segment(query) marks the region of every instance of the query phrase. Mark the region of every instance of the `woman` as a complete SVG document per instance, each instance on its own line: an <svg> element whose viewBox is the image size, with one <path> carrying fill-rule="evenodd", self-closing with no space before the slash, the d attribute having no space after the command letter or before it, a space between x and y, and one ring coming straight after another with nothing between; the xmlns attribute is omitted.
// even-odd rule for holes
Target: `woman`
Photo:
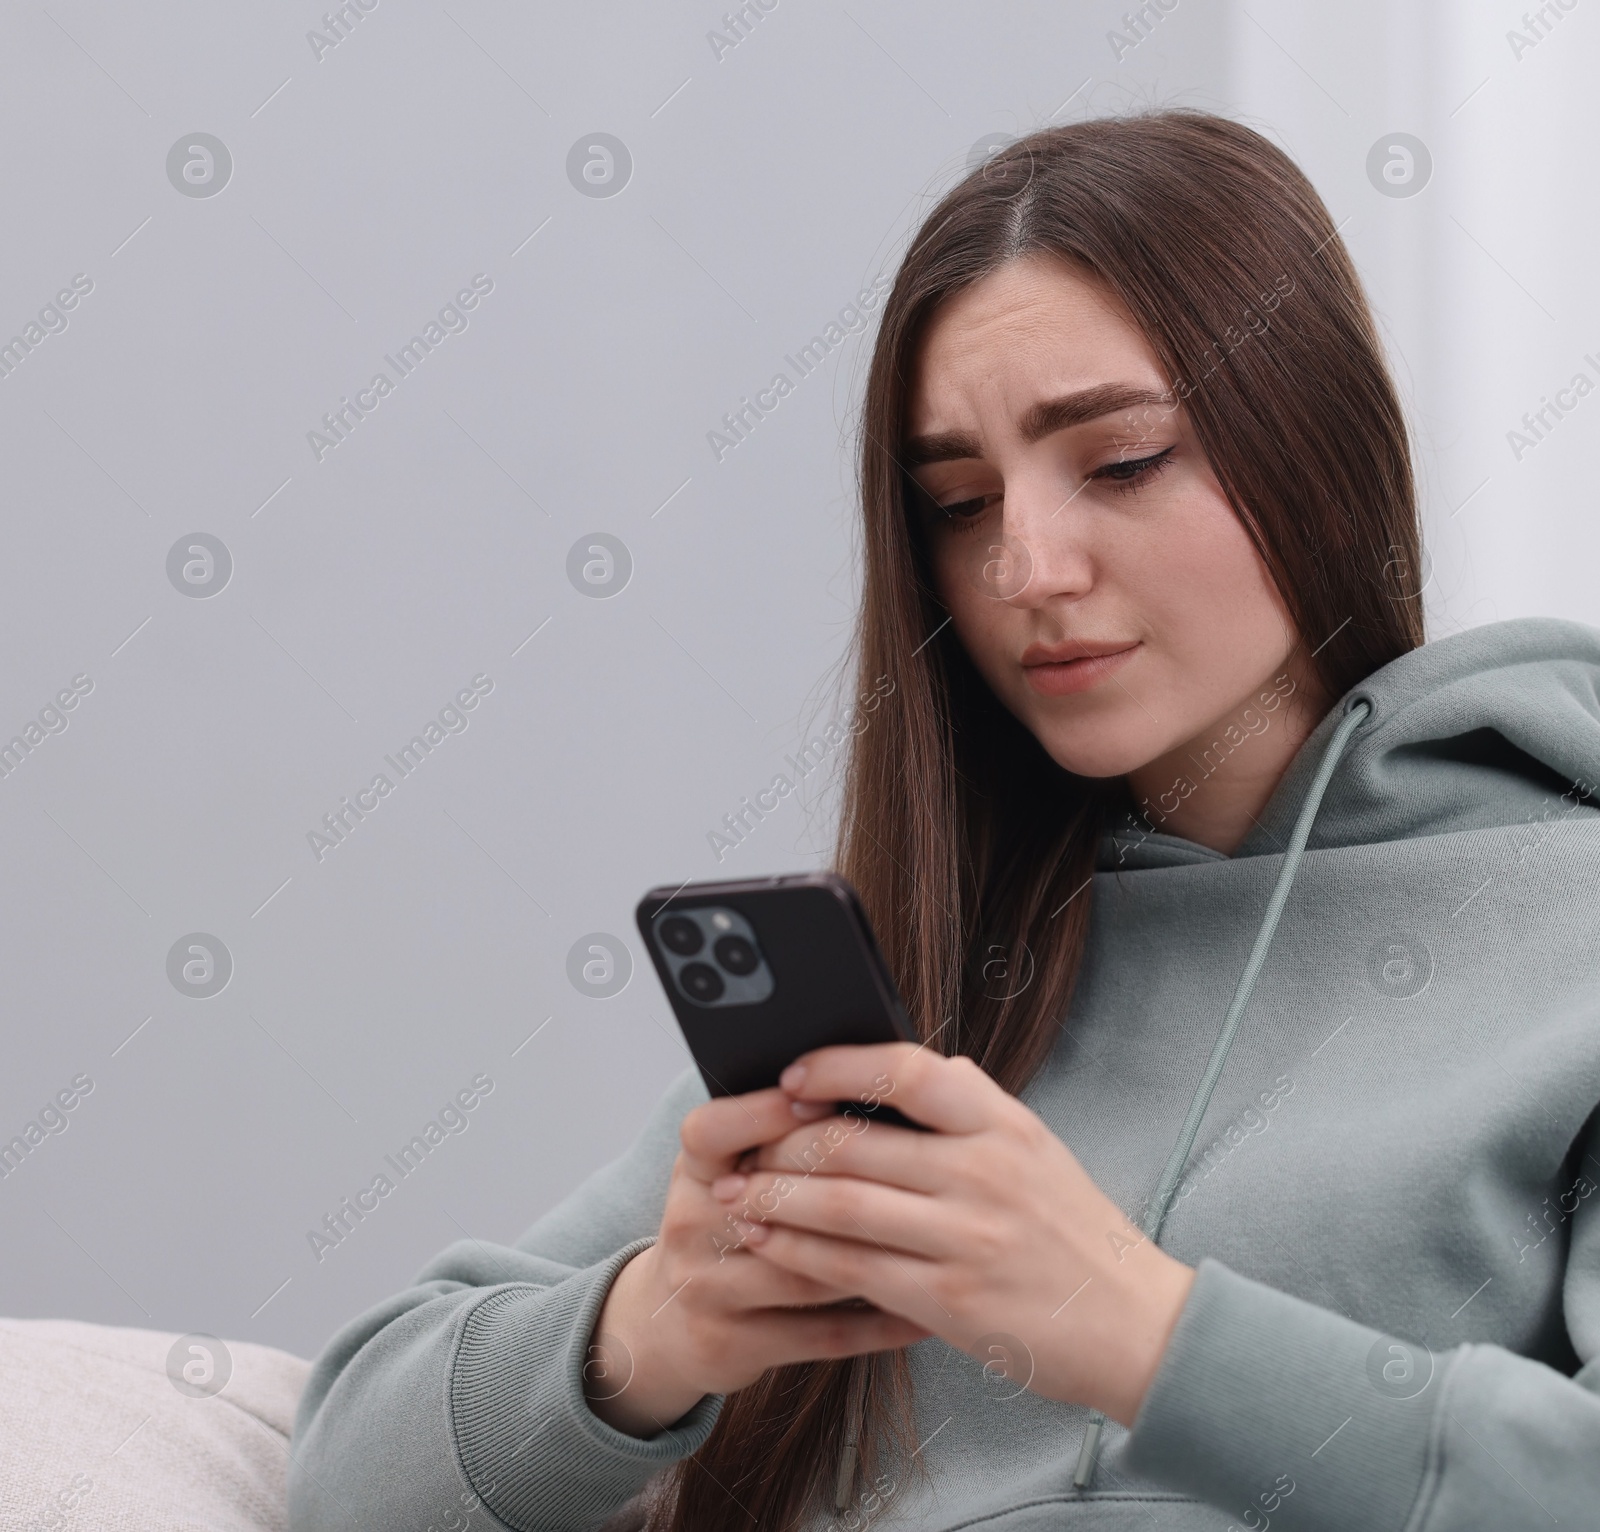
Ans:
<svg viewBox="0 0 1600 1532"><path fill-rule="evenodd" d="M733 1528L1431 1528L1591 1525L1600 1488L1600 1041L1594 858L1600 847L1600 633L1554 620L1503 623L1423 646L1416 511L1404 426L1357 279L1320 199L1285 156L1247 128L1195 113L1050 128L1012 146L944 198L911 245L883 314L864 410L865 589L856 646L860 675L897 684L853 743L837 862L859 889L925 1044L814 1053L770 1091L710 1102L692 1070L668 1092L635 1145L505 1250L464 1242L330 1344L301 1407L291 1494L296 1525L578 1527ZM827 1103L877 1094L934 1132L838 1120Z"/></svg>

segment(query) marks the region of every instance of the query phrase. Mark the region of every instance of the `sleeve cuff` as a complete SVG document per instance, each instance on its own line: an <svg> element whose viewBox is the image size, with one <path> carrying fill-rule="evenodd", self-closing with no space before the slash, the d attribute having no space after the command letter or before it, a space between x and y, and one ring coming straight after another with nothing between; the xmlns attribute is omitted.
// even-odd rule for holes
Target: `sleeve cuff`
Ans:
<svg viewBox="0 0 1600 1532"><path fill-rule="evenodd" d="M1426 1479L1436 1408L1453 1355L1435 1356L1422 1343L1403 1341L1241 1276L1213 1259L1202 1259L1186 1304L1127 1440L1126 1467L1238 1517L1271 1510L1284 1527L1313 1532L1346 1532L1349 1527L1404 1527Z"/></svg>
<svg viewBox="0 0 1600 1532"><path fill-rule="evenodd" d="M706 1395L674 1425L645 1440L618 1431L595 1416L585 1396L582 1377L593 1327L614 1279L628 1260L655 1241L640 1240L548 1289L513 1284L495 1290L469 1313L459 1342L451 1386L451 1410L461 1462L473 1489L502 1521L516 1528L538 1527L543 1532L593 1526L638 1492L655 1473L697 1450L710 1435L724 1396Z"/></svg>

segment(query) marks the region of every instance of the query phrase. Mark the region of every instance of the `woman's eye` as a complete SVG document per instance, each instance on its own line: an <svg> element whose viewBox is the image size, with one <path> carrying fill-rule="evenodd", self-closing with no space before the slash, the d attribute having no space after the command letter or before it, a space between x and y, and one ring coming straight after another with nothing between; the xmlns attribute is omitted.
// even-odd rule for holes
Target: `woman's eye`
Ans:
<svg viewBox="0 0 1600 1532"><path fill-rule="evenodd" d="M970 531L986 518L986 513L1003 502L1003 493L991 492L944 503L933 502L936 522L945 526Z"/></svg>
<svg viewBox="0 0 1600 1532"><path fill-rule="evenodd" d="M1142 458L1122 459L1107 464L1091 473L1088 478L1109 481L1120 489L1134 488L1166 466L1174 449L1170 447Z"/></svg>
<svg viewBox="0 0 1600 1532"><path fill-rule="evenodd" d="M969 528L983 516L984 512L1004 497L998 492L968 494L946 502L941 501L937 490L923 486L912 479L910 486L911 503L920 507L921 514L936 526Z"/></svg>

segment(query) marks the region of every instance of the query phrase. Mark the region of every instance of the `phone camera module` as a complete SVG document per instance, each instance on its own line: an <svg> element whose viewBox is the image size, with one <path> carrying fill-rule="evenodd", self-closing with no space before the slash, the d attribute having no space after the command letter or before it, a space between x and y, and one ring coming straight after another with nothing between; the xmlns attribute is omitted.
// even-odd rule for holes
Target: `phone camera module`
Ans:
<svg viewBox="0 0 1600 1532"><path fill-rule="evenodd" d="M700 950L704 944L704 937L700 925L692 919L676 914L662 921L658 929L661 942L672 952L681 956L691 956Z"/></svg>
<svg viewBox="0 0 1600 1532"><path fill-rule="evenodd" d="M691 962L685 964L678 972L678 982L685 992L692 999L703 1004L709 1004L721 998L725 990L724 980L717 970L704 962Z"/></svg>
<svg viewBox="0 0 1600 1532"><path fill-rule="evenodd" d="M731 934L720 937L713 946L713 953L718 964L735 976L744 976L753 973L759 965L759 957L753 945L743 937Z"/></svg>
<svg viewBox="0 0 1600 1532"><path fill-rule="evenodd" d="M664 982L676 993L703 1007L748 1007L769 1001L776 983L749 919L736 908L695 902L657 910L650 931L655 954L665 971Z"/></svg>

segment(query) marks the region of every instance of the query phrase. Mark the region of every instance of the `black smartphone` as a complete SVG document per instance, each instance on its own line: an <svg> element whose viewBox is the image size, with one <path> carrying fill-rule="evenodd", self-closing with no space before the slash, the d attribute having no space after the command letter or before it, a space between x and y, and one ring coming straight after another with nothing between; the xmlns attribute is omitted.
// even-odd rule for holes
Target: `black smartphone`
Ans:
<svg viewBox="0 0 1600 1532"><path fill-rule="evenodd" d="M800 1055L822 1046L918 1040L854 888L836 873L821 871L738 881L712 881L651 889L635 908L638 928L705 1085L713 1096L733 1095L775 1086L783 1070ZM875 1121L920 1128L886 1103L849 1102L840 1105Z"/></svg>

